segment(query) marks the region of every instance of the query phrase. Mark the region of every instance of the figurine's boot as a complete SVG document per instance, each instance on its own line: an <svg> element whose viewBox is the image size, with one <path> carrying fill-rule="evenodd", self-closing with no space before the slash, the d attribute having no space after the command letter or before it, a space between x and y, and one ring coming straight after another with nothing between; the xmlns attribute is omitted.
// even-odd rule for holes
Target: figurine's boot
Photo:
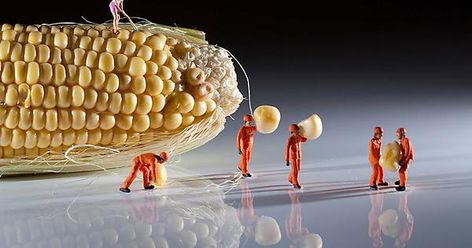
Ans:
<svg viewBox="0 0 472 248"><path fill-rule="evenodd" d="M122 192L126 193L130 193L132 191L128 188L120 188L119 190Z"/></svg>
<svg viewBox="0 0 472 248"><path fill-rule="evenodd" d="M396 182L395 180L395 185L400 185L400 181L398 179Z"/></svg>
<svg viewBox="0 0 472 248"><path fill-rule="evenodd" d="M404 186L399 186L395 188L397 191L405 191L406 189L406 187Z"/></svg>
<svg viewBox="0 0 472 248"><path fill-rule="evenodd" d="M155 188L154 185L148 185L150 186L145 186L144 189L147 190L154 189Z"/></svg>
<svg viewBox="0 0 472 248"><path fill-rule="evenodd" d="M371 190L378 190L378 189L377 185L370 185L369 188Z"/></svg>
<svg viewBox="0 0 472 248"><path fill-rule="evenodd" d="M388 183L386 182L382 182L377 184L379 186L388 186Z"/></svg>
<svg viewBox="0 0 472 248"><path fill-rule="evenodd" d="M293 187L297 189L302 189L302 186L299 184L293 184Z"/></svg>
<svg viewBox="0 0 472 248"><path fill-rule="evenodd" d="M245 177L252 177L252 175L248 172L242 175Z"/></svg>

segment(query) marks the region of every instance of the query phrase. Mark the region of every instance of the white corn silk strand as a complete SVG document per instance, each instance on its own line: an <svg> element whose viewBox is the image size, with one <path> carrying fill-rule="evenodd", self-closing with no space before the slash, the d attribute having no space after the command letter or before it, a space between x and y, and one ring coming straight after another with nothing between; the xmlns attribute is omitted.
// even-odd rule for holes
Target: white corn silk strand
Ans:
<svg viewBox="0 0 472 248"><path fill-rule="evenodd" d="M250 81L248 75L246 71L240 62L231 52L224 48L219 46L215 45L215 47L222 49L228 53L235 61L238 65L243 73L244 76L247 83L248 97L248 101L249 109L252 116L253 114L252 102L251 97L251 88Z"/></svg>

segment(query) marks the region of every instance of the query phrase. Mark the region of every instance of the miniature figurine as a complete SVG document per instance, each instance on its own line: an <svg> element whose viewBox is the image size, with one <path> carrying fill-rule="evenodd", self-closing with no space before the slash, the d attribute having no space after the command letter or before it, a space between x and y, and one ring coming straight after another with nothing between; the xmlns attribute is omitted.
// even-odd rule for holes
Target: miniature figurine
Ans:
<svg viewBox="0 0 472 248"><path fill-rule="evenodd" d="M383 174L383 168L379 165L379 160L381 156L381 151L383 131L383 127L375 127L373 137L369 143L369 161L371 165L372 170L372 174L370 180L370 190L376 190L379 188L376 186L386 186L389 184L384 181Z"/></svg>
<svg viewBox="0 0 472 248"><path fill-rule="evenodd" d="M294 188L300 189L302 188L298 180L298 175L300 170L301 154L301 143L306 142L307 138L304 137L299 134L300 128L297 124L292 124L288 127L291 134L288 139L286 145L285 158L287 166L291 165L291 169L290 173L288 177L288 181L292 184Z"/></svg>
<svg viewBox="0 0 472 248"><path fill-rule="evenodd" d="M406 136L406 129L404 128L398 128L396 132L397 138L399 139L400 143L401 158L399 162L400 167L399 172L399 180L394 183L399 186L395 188L398 191L405 191L406 189L407 177L407 170L409 165L414 159L414 154L413 147L410 141Z"/></svg>
<svg viewBox="0 0 472 248"><path fill-rule="evenodd" d="M119 22L121 18L120 13L124 11L123 8L123 4L124 0L111 0L110 4L109 2L109 7L113 17L113 32L114 34L118 34L119 32Z"/></svg>
<svg viewBox="0 0 472 248"><path fill-rule="evenodd" d="M143 178L144 189L149 190L155 187L150 183L157 179L156 170L156 165L165 163L168 159L170 155L166 152L162 152L158 155L152 153L148 153L142 154L134 158L130 173L126 179L123 182L119 190L125 193L131 192L129 187L137 176L138 170L142 172Z"/></svg>
<svg viewBox="0 0 472 248"><path fill-rule="evenodd" d="M238 151L241 156L239 167L238 167L244 177L249 177L253 176L248 172L248 165L251 155L253 144L253 139L254 133L256 129L255 125L253 125L253 117L250 115L246 115L243 117L244 125L240 129L237 136L237 147Z"/></svg>

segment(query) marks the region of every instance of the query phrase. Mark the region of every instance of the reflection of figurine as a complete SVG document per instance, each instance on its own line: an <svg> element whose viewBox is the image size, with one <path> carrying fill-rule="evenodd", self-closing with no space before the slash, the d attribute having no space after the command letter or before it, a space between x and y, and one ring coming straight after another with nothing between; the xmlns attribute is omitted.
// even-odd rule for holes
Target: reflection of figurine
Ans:
<svg viewBox="0 0 472 248"><path fill-rule="evenodd" d="M142 154L134 158L130 173L126 179L123 182L120 188L120 191L127 193L131 192L130 191L129 187L137 176L138 170L142 172L143 178L144 189L152 189L155 187L151 183L151 181L155 181L158 175L156 175L156 167L159 164L165 163L168 159L169 156L167 152L163 152L158 155L152 153L148 153Z"/></svg>
<svg viewBox="0 0 472 248"><path fill-rule="evenodd" d="M380 166L379 161L381 155L381 151L383 131L383 127L375 127L373 137L369 143L369 161L371 165L372 170L372 174L370 180L370 189L377 190L377 186L386 186L389 184L386 182L384 182L383 173L383 168Z"/></svg>
<svg viewBox="0 0 472 248"><path fill-rule="evenodd" d="M245 115L243 118L244 122L244 126L241 127L238 133L237 138L237 144L236 144L238 151L241 156L239 167L244 177L251 177L251 175L248 171L248 165L251 155L253 144L253 138L256 128L253 124L253 117L250 115Z"/></svg>
<svg viewBox="0 0 472 248"><path fill-rule="evenodd" d="M379 222L379 216L382 211L383 205L384 195L382 194L371 194L370 197L371 209L368 215L368 234L371 239L372 239L373 243L372 247L377 248L383 247L383 243L381 235L381 230Z"/></svg>
<svg viewBox="0 0 472 248"><path fill-rule="evenodd" d="M240 202L240 206L238 210L238 217L241 223L244 227L244 233L247 238L254 237L254 226L256 222L259 217L255 214L255 210L253 204L253 196L248 186L247 182L241 180L240 184L241 194Z"/></svg>
<svg viewBox="0 0 472 248"><path fill-rule="evenodd" d="M295 247L305 247L322 248L322 241L321 237L317 234L311 234L307 228L303 226L301 205L297 193L291 189L287 191L291 201L291 206L290 213L285 222L285 227L287 236L291 241L290 248Z"/></svg>
<svg viewBox="0 0 472 248"><path fill-rule="evenodd" d="M406 189L407 177L407 170L409 165L414 159L414 154L413 147L410 141L406 136L406 129L404 128L398 128L396 132L397 138L398 138L400 142L401 152L401 158L399 163L400 165L399 174L399 178L400 180L395 182L396 185L400 185L395 189L398 191L405 191Z"/></svg>
<svg viewBox="0 0 472 248"><path fill-rule="evenodd" d="M394 239L394 243L395 247L400 248L406 247L407 243L412 237L414 222L414 218L408 207L407 199L407 195L400 195L398 210L390 209L383 211L381 215L378 217L379 227L383 234Z"/></svg>
<svg viewBox="0 0 472 248"><path fill-rule="evenodd" d="M398 237L395 241L395 246L399 248L401 248L406 247L406 243L411 239L413 231L414 222L414 218L408 207L407 196L406 194L400 197L399 201L399 205L398 209L400 213L399 223L401 227L400 230Z"/></svg>
<svg viewBox="0 0 472 248"><path fill-rule="evenodd" d="M292 243L289 247L296 247L296 243L298 242L300 238L309 233L307 228L303 227L302 218L302 214L299 199L296 193L292 190L288 190L288 194L291 200L291 204L290 215L286 218L285 227L288 239L290 239Z"/></svg>
<svg viewBox="0 0 472 248"><path fill-rule="evenodd" d="M288 139L286 144L285 155L286 164L287 166L291 165L291 169L290 173L288 177L288 181L292 184L294 188L300 189L301 185L299 184L298 177L300 169L301 155L301 143L306 142L308 139L299 135L299 130L300 130L299 126L295 124L292 124L288 127L291 134Z"/></svg>
<svg viewBox="0 0 472 248"><path fill-rule="evenodd" d="M254 238L257 244L264 246L269 246L274 245L280 242L281 238L281 234L279 226L277 222L274 218L267 216L256 216L253 201L253 196L247 182L241 180L240 185L241 193L240 206L238 210L238 217L240 222L244 227L244 234L246 238L246 242L250 239Z"/></svg>
<svg viewBox="0 0 472 248"><path fill-rule="evenodd" d="M143 199L140 195L136 195L136 198L127 196L123 199L129 207L130 211L130 215L132 214L133 219L146 224L153 224L160 221L159 214L159 205L162 205L163 200L165 197L153 194L146 194Z"/></svg>

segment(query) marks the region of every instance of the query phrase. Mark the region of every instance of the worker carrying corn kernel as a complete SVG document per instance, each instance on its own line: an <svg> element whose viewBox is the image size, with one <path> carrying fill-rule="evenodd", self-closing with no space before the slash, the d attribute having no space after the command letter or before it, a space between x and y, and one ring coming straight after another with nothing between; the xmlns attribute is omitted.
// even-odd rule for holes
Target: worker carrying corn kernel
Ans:
<svg viewBox="0 0 472 248"><path fill-rule="evenodd" d="M162 152L158 155L152 153L148 153L142 154L134 158L130 173L125 179L120 187L120 191L127 193L131 192L129 187L135 179L139 171L141 171L143 176L143 181L144 189L149 190L155 187L150 183L157 179L156 170L156 165L165 163L168 159L170 155L166 152Z"/></svg>
<svg viewBox="0 0 472 248"><path fill-rule="evenodd" d="M381 154L382 138L384 132L382 127L375 127L374 129L373 138L370 140L368 148L369 148L369 161L371 165L372 173L369 184L371 190L376 190L379 188L376 186L386 186L389 184L384 181L383 173L383 169L380 165L379 162Z"/></svg>
<svg viewBox="0 0 472 248"><path fill-rule="evenodd" d="M286 144L285 155L286 164L287 166L291 165L291 169L290 173L288 177L288 181L292 184L294 188L300 189L301 185L299 184L298 177L300 169L301 155L302 154L301 149L301 143L307 142L307 138L303 137L299 134L300 128L297 124L292 124L288 127L291 134L288 139Z"/></svg>
<svg viewBox="0 0 472 248"><path fill-rule="evenodd" d="M396 135L400 142L400 147L401 157L399 163L400 167L399 172L399 180L394 183L399 186L395 188L398 191L405 191L406 189L407 177L407 171L408 167L410 164L414 159L414 153L412 144L408 138L406 136L406 128L398 128L396 132Z"/></svg>
<svg viewBox="0 0 472 248"><path fill-rule="evenodd" d="M253 140L254 132L256 131L256 127L253 123L253 119L252 115L245 115L243 118L244 124L239 130L237 137L237 144L236 144L238 151L241 156L239 167L238 167L244 177L252 177L248 170L248 164L251 157L252 150L253 144Z"/></svg>

